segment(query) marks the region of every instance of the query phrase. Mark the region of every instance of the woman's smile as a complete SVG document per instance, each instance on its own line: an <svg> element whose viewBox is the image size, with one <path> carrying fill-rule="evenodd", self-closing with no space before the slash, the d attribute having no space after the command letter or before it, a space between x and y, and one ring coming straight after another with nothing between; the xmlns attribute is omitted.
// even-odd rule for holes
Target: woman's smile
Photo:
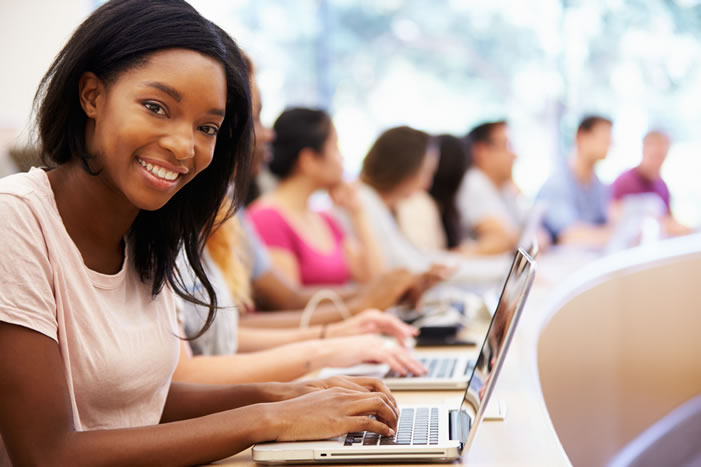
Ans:
<svg viewBox="0 0 701 467"><path fill-rule="evenodd" d="M165 162L147 158L136 157L136 160L144 173L147 181L154 189L169 190L177 186L190 171L187 167L176 167Z"/></svg>

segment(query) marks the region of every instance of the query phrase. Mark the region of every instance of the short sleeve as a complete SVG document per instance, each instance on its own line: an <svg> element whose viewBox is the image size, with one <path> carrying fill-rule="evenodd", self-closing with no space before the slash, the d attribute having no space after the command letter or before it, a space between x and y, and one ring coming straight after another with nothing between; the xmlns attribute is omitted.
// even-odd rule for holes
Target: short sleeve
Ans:
<svg viewBox="0 0 701 467"><path fill-rule="evenodd" d="M505 209L499 194L486 178L480 174L471 172L465 176L459 190L457 203L463 220L464 226L468 231L472 231L479 223L490 217L496 217L504 221L507 225L511 223L509 216Z"/></svg>
<svg viewBox="0 0 701 467"><path fill-rule="evenodd" d="M345 239L346 233L341 225L334 217L331 213L325 212L318 212L325 221L331 230L335 240L338 243L342 243Z"/></svg>
<svg viewBox="0 0 701 467"><path fill-rule="evenodd" d="M287 250L294 253L295 251L294 233L291 227L281 215L278 211L272 208L262 207L263 208L250 208L247 215L263 243L267 246Z"/></svg>
<svg viewBox="0 0 701 467"><path fill-rule="evenodd" d="M265 247L262 243L255 229L251 227L247 215L242 213L240 216L241 225L244 230L248 244L249 258L250 256L252 262L251 275L251 280L256 280L267 271L271 268L271 261L268 253Z"/></svg>
<svg viewBox="0 0 701 467"><path fill-rule="evenodd" d="M564 185L556 183L552 178L543 187L537 197L538 200L543 202L545 206L545 213L543 219L543 225L553 237L556 241L558 237L567 227L577 222L578 216L575 201Z"/></svg>
<svg viewBox="0 0 701 467"><path fill-rule="evenodd" d="M611 200L618 201L627 195L629 191L628 187L629 183L628 179L630 178L627 172L622 174L615 180L611 186Z"/></svg>
<svg viewBox="0 0 701 467"><path fill-rule="evenodd" d="M8 194L0 194L0 237L2 241L0 245L0 321L25 327L36 331L58 341L58 330L52 268L49 260L45 238L38 220L30 207L23 198Z"/></svg>

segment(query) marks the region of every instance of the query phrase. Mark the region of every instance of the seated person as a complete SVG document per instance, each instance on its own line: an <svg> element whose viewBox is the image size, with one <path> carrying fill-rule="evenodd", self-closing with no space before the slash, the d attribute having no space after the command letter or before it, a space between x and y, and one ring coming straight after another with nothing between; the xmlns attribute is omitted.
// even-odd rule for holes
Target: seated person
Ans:
<svg viewBox="0 0 701 467"><path fill-rule="evenodd" d="M338 148L336 131L330 117L324 111L301 108L288 109L280 115L274 125L275 136L270 171L280 179L279 186L249 206L249 217L263 241L268 247L273 261L277 268L295 283L306 285L340 285L352 280L363 282L370 280L383 270L383 265L379 263L380 253L369 230L369 221L356 201L353 187L343 183L342 159ZM356 236L348 235L331 213L314 211L309 206L309 196L320 190L329 190L332 199L348 213Z"/></svg>
<svg viewBox="0 0 701 467"><path fill-rule="evenodd" d="M36 102L39 140L49 170L38 169L0 179L0 233L3 243L0 265L0 465L202 465L237 454L255 443L274 440L323 439L365 429L391 437L397 424L397 407L381 381L339 378L314 382L215 386L174 383L171 378L179 357L174 299L197 300L183 286L175 263L179 250L187 250L187 263L210 292L204 305L210 318L216 313L217 298L203 269L202 248L233 180L231 202L235 208L248 181L252 138L249 88L238 47L228 35L181 0L124 0L100 6L80 25L57 56L39 85Z"/></svg>
<svg viewBox="0 0 701 467"><path fill-rule="evenodd" d="M461 218L463 239L472 239L469 249L475 254L498 254L513 250L516 246L528 214L529 204L514 183L512 177L512 170L516 157L510 143L507 123L503 121L482 123L470 131L466 138L472 166L463 177L457 196L457 205Z"/></svg>
<svg viewBox="0 0 701 467"><path fill-rule="evenodd" d="M472 164L471 158L466 150L464 141L451 135L446 135L437 136L439 151L439 162L428 192L434 200L438 208L445 239L445 248L452 249L459 247L462 239L462 221L460 211L457 205L457 193L467 171Z"/></svg>
<svg viewBox="0 0 701 467"><path fill-rule="evenodd" d="M427 133L405 126L390 129L382 133L375 142L364 159L360 176L359 203L372 221L372 232L380 246L380 256L386 267L397 267L406 268L414 272L428 271L431 262L427 255L414 245L402 233L393 214L399 202L406 199L429 185L438 162L437 149L429 145L430 137Z"/></svg>
<svg viewBox="0 0 701 467"><path fill-rule="evenodd" d="M608 202L608 190L595 174L596 164L607 156L611 144L612 120L599 116L588 116L581 121L576 132L574 152L567 163L557 168L538 193L538 200L542 201L546 209L543 223L557 244L569 244L596 247L603 247L609 242L613 229L608 220L607 208Z"/></svg>
<svg viewBox="0 0 701 467"><path fill-rule="evenodd" d="M459 231L453 228L455 222L459 222L459 218L455 204L455 197L458 187L469 164L463 142L458 138L446 134L434 138L439 151L438 165L432 180L427 180L429 184L405 200L400 201L395 209L397 222L403 234L415 245L425 251L432 251L443 250L458 246Z"/></svg>
<svg viewBox="0 0 701 467"><path fill-rule="evenodd" d="M665 132L658 130L652 130L647 133L643 139L642 158L639 165L624 172L613 183L611 193L613 204L611 215L620 216L621 204L622 200L628 196L649 193L657 194L664 205L664 213L661 220L664 233L671 236L691 233L692 230L676 221L671 211L670 193L666 183L661 176L661 169L670 148L670 138Z"/></svg>
<svg viewBox="0 0 701 467"><path fill-rule="evenodd" d="M207 241L207 250L223 274L229 288L242 310L267 310L267 313L242 313L241 320L247 327L299 327L302 311L295 311L304 308L317 290L303 287L287 278L274 267L266 250L256 232L251 226L243 212L239 212L235 217L230 218L211 234ZM394 269L382 274L368 283L351 287L333 287L334 291L341 296L350 313L354 315L369 308L384 310L402 299L414 301L437 279L429 276L416 276L403 269ZM252 115L255 137L251 174L256 177L262 167L271 157L270 145L275 133L260 120L261 100L252 63L247 59L252 99ZM336 322L342 317L331 303L320 303L310 320L313 325ZM246 266L246 275L230 274L238 261Z"/></svg>

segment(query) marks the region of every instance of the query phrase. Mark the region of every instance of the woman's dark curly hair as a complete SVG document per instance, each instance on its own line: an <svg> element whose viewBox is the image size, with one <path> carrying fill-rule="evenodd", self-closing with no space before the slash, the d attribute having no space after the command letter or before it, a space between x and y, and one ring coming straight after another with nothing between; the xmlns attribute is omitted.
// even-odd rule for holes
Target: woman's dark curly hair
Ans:
<svg viewBox="0 0 701 467"><path fill-rule="evenodd" d="M49 166L61 165L75 158L79 160L86 171L93 175L99 174L100 167L93 167L94 157L87 150L85 138L86 117L78 98L79 81L84 72L92 72L108 86L127 70L147 63L151 54L164 50L177 48L193 50L216 60L224 66L227 84L227 99L224 120L218 134L212 162L160 209L153 211L141 210L129 231L129 242L136 268L143 282L151 282L154 297L167 284L181 297L187 301L208 307L209 313L200 335L212 324L217 308L216 294L204 270L202 257L205 242L215 225L218 211L228 195L232 212L239 206L246 192L249 178L253 132L248 70L239 48L227 34L182 0L112 0L100 7L80 25L57 56L40 83L35 99L38 135L44 161ZM175 260L182 248L195 275L209 296L209 303L201 301L187 289Z"/></svg>

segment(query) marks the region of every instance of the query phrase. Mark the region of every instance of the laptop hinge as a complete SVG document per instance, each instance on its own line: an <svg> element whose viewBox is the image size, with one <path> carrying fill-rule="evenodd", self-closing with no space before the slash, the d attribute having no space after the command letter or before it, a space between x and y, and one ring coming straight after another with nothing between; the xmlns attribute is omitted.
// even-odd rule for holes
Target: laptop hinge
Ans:
<svg viewBox="0 0 701 467"><path fill-rule="evenodd" d="M467 439L471 425L471 420L469 416L465 411L457 410L449 410L449 439L457 441L460 443L460 449L462 450Z"/></svg>

